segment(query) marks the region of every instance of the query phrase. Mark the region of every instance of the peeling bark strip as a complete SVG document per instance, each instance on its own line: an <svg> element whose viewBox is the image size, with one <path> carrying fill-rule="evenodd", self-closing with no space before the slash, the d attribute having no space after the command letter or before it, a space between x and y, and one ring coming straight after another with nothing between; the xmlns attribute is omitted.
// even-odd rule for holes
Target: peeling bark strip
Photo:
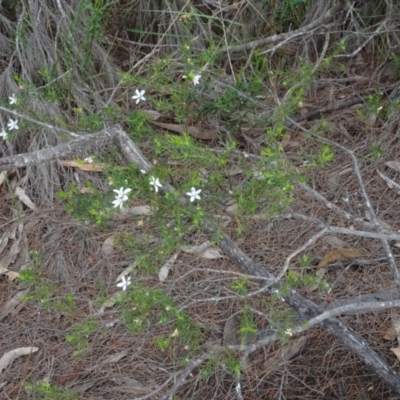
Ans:
<svg viewBox="0 0 400 400"><path fill-rule="evenodd" d="M114 142L129 162L137 164L139 168L148 171L152 166L120 126L116 125L93 134L88 134L68 143L31 153L22 154L11 157L0 158L0 171L29 166L78 153L85 149ZM353 332L347 328L339 321L332 317L321 322L321 327L358 355L374 373L378 375L396 392L400 394L400 375L387 365L371 347ZM244 273L260 278L259 283L263 286L274 280L275 276L269 272L262 266L251 259L237 247L235 243L226 235L218 231L217 227L211 225L206 228L208 235L215 239L215 235L219 235L219 246L227 255ZM324 309L305 298L292 289L284 300L288 304L295 309L304 320L323 314ZM270 292L274 289L273 285L265 290ZM172 187L167 185L166 190L171 191Z"/></svg>

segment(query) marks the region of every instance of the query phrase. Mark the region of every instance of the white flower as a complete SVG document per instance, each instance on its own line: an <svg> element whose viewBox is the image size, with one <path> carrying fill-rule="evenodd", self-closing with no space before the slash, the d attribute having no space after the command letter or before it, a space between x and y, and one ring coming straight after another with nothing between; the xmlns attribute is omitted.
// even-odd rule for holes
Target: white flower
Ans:
<svg viewBox="0 0 400 400"><path fill-rule="evenodd" d="M19 129L18 124L18 120L16 120L10 119L8 125L7 125L11 131L12 130L15 129L15 130Z"/></svg>
<svg viewBox="0 0 400 400"><path fill-rule="evenodd" d="M187 192L186 195L189 196L190 196L190 202L192 202L196 199L200 200L200 198L199 194L201 191L201 189L197 190L193 187L192 187L190 192Z"/></svg>
<svg viewBox="0 0 400 400"><path fill-rule="evenodd" d="M198 85L199 83L199 81L201 77L202 76L198 74L194 76L192 80L194 85Z"/></svg>
<svg viewBox="0 0 400 400"><path fill-rule="evenodd" d="M84 161L90 164L93 163L93 159L90 157L88 157L84 159Z"/></svg>
<svg viewBox="0 0 400 400"><path fill-rule="evenodd" d="M5 140L7 135L7 134L4 130L4 128L0 133L0 137L4 138L2 139Z"/></svg>
<svg viewBox="0 0 400 400"><path fill-rule="evenodd" d="M13 94L13 95L9 97L9 102L12 106L12 104L16 104L17 103L17 99L15 98L15 94Z"/></svg>
<svg viewBox="0 0 400 400"><path fill-rule="evenodd" d="M174 337L178 337L179 336L179 332L176 328L175 330L171 336Z"/></svg>
<svg viewBox="0 0 400 400"><path fill-rule="evenodd" d="M118 194L117 195L116 198L120 198L124 200L122 201L126 201L128 199L127 195L131 190L130 188L124 189L122 186L119 190L115 189L113 191Z"/></svg>
<svg viewBox="0 0 400 400"><path fill-rule="evenodd" d="M115 208L119 206L120 206L121 210L123 207L124 199L122 198L116 197L114 201L111 203L114 205L114 209Z"/></svg>
<svg viewBox="0 0 400 400"><path fill-rule="evenodd" d="M122 275L122 281L116 285L118 286L116 287L122 287L122 288L124 292L131 283L131 277L128 277L126 280L124 275L123 277Z"/></svg>
<svg viewBox="0 0 400 400"><path fill-rule="evenodd" d="M291 328L288 328L285 332L285 334L289 336L293 336L293 332Z"/></svg>
<svg viewBox="0 0 400 400"><path fill-rule="evenodd" d="M132 99L136 100L136 104L137 104L141 101L145 101L146 100L144 96L145 92L145 90L138 91L140 90L136 89L135 91L135 95L131 97L133 98Z"/></svg>
<svg viewBox="0 0 400 400"><path fill-rule="evenodd" d="M123 208L123 204L128 198L127 193L128 193L132 190L129 188L125 189L122 187L118 190L112 190L117 193L117 194L114 201L112 203L114 204L114 208L120 206L121 210Z"/></svg>
<svg viewBox="0 0 400 400"><path fill-rule="evenodd" d="M159 186L161 189L162 185L161 186L160 182L158 178L154 178L152 175L151 178L150 185L153 185L154 187L155 192L159 192L158 191Z"/></svg>

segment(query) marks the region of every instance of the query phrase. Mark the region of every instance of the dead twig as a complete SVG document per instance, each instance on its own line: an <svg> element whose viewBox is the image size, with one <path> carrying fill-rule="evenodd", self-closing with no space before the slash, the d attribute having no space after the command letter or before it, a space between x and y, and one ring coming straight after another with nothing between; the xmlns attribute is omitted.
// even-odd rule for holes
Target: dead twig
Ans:
<svg viewBox="0 0 400 400"><path fill-rule="evenodd" d="M346 0L338 0L336 4L323 15L314 21L307 25L298 29L293 31L275 35L253 41L251 42L238 45L225 47L217 50L216 54L227 52L236 52L250 50L254 49L261 46L273 43L293 37L297 36L301 34L307 33L323 25L330 23L334 18L337 13L346 11L349 6Z"/></svg>

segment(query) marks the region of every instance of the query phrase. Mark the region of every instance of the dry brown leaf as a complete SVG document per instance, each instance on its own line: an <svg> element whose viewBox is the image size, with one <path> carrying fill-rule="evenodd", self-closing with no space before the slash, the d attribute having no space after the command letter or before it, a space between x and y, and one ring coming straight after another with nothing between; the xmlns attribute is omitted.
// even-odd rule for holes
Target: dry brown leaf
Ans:
<svg viewBox="0 0 400 400"><path fill-rule="evenodd" d="M304 347L308 339L308 335L305 335L290 341L290 343L282 347L277 353L277 354L271 357L268 357L264 364L264 372L266 376L282 368L286 365L288 361L297 355Z"/></svg>
<svg viewBox="0 0 400 400"><path fill-rule="evenodd" d="M393 313L391 320L392 318L392 324L395 331L397 335L397 339L400 345L400 317L398 315L394 314Z"/></svg>
<svg viewBox="0 0 400 400"><path fill-rule="evenodd" d="M21 201L28 207L34 211L38 210L37 209L37 207L25 193L25 192L22 188L18 187L16 187L15 193L19 199Z"/></svg>
<svg viewBox="0 0 400 400"><path fill-rule="evenodd" d="M114 239L115 235L112 235L105 240L102 246L102 250L104 254L108 255L112 254L114 249L113 247L114 243Z"/></svg>
<svg viewBox="0 0 400 400"><path fill-rule="evenodd" d="M226 207L225 211L230 214L234 214L238 211L238 207L237 203L235 203L231 205L227 207Z"/></svg>
<svg viewBox="0 0 400 400"><path fill-rule="evenodd" d="M0 255L3 252L7 245L9 240L8 237L8 235L9 231L6 231L5 234L4 234L2 239L0 239Z"/></svg>
<svg viewBox="0 0 400 400"><path fill-rule="evenodd" d="M389 161L384 164L390 168L394 169L395 171L400 172L400 161Z"/></svg>
<svg viewBox="0 0 400 400"><path fill-rule="evenodd" d="M223 341L224 345L237 345L238 343L237 332L236 333L238 326L238 318L236 314L234 314L230 317L229 317L225 324L223 334Z"/></svg>
<svg viewBox="0 0 400 400"><path fill-rule="evenodd" d="M396 355L399 360L400 360L400 348L398 347L396 348L391 348L390 350Z"/></svg>
<svg viewBox="0 0 400 400"><path fill-rule="evenodd" d="M158 120L161 115L160 113L154 110L140 110L143 114L148 115L153 119L151 120Z"/></svg>
<svg viewBox="0 0 400 400"><path fill-rule="evenodd" d="M213 259L222 258L224 257L219 251L217 248L209 248L202 253L201 253L200 257L202 258L209 259Z"/></svg>
<svg viewBox="0 0 400 400"><path fill-rule="evenodd" d="M383 339L387 340L392 341L397 338L399 344L400 342L400 319L398 315L394 314L393 314L391 318L391 322L392 322L391 326L387 329L383 337Z"/></svg>
<svg viewBox="0 0 400 400"><path fill-rule="evenodd" d="M66 160L60 160L60 162L63 166L70 167L75 167L80 169L84 171L93 172L97 172L101 171L105 168L106 164L102 163L95 163L87 164L79 163L75 161L71 160L72 161Z"/></svg>
<svg viewBox="0 0 400 400"><path fill-rule="evenodd" d="M10 351L3 355L0 360L0 373L8 366L17 358L24 355L28 355L37 351L38 351L38 348L34 347L22 347Z"/></svg>
<svg viewBox="0 0 400 400"><path fill-rule="evenodd" d="M159 272L159 278L160 282L161 282L165 281L167 277L170 270L174 265L178 255L178 253L176 253L171 257L166 261L166 262L161 268Z"/></svg>
<svg viewBox="0 0 400 400"><path fill-rule="evenodd" d="M19 247L20 241L16 240L11 247L9 254L1 259L0 260L0 271L4 270L2 269L7 269L16 259L20 251L20 245ZM2 271L5 272L7 271Z"/></svg>
<svg viewBox="0 0 400 400"><path fill-rule="evenodd" d="M14 281L15 279L19 277L20 274L17 272L11 271L6 272L5 274L8 278L10 281Z"/></svg>
<svg viewBox="0 0 400 400"><path fill-rule="evenodd" d="M331 246L336 249L344 248L346 245L346 243L341 239L336 236L332 235L328 235L323 238L323 241Z"/></svg>
<svg viewBox="0 0 400 400"><path fill-rule="evenodd" d="M384 340L393 341L397 336L396 332L393 326L390 326L386 331L383 337Z"/></svg>
<svg viewBox="0 0 400 400"><path fill-rule="evenodd" d="M364 257L368 256L368 254L365 250L359 249L346 248L342 248L342 249L335 250L328 253L327 253L319 263L317 267L317 271L318 270L331 263L340 260L348 258L353 258Z"/></svg>
<svg viewBox="0 0 400 400"><path fill-rule="evenodd" d="M130 274L137 266L138 265L136 261L135 261L123 270L119 275L115 281L117 284L120 280L121 282L122 277L123 277Z"/></svg>
<svg viewBox="0 0 400 400"><path fill-rule="evenodd" d="M110 308L114 306L118 299L120 295L120 293L116 293L113 295L104 302L100 308L98 312L98 314L103 314L107 308Z"/></svg>
<svg viewBox="0 0 400 400"><path fill-rule="evenodd" d="M80 189L80 193L85 194L91 194L95 193L95 190L93 188L89 187L83 187Z"/></svg>
<svg viewBox="0 0 400 400"><path fill-rule="evenodd" d="M158 126L171 131L178 133L187 133L191 136L198 139L207 140L211 140L215 138L215 134L213 131L206 129L201 129L194 126L190 126L186 128L183 126L178 124L160 123L162 122L148 121L151 123Z"/></svg>
<svg viewBox="0 0 400 400"><path fill-rule="evenodd" d="M6 175L6 171L2 171L1 173L0 171L0 185L2 185L5 179Z"/></svg>
<svg viewBox="0 0 400 400"><path fill-rule="evenodd" d="M134 206L136 207L131 207L128 209L127 210L128 213L132 215L151 215L152 211L150 206Z"/></svg>
<svg viewBox="0 0 400 400"><path fill-rule="evenodd" d="M22 303L24 297L29 293L30 289L29 288L27 289L19 292L10 299L3 307L0 313L0 321L2 321L5 317L11 313L15 313L15 311L21 304L24 305L24 303Z"/></svg>

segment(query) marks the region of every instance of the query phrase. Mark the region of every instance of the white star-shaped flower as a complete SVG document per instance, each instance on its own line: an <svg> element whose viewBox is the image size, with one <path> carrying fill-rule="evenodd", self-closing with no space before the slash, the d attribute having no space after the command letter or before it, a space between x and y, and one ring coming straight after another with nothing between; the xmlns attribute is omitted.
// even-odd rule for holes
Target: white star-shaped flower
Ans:
<svg viewBox="0 0 400 400"><path fill-rule="evenodd" d="M4 128L0 133L0 137L4 138L2 139L5 140L7 135L7 132L4 131Z"/></svg>
<svg viewBox="0 0 400 400"><path fill-rule="evenodd" d="M162 186L158 178L154 178L152 175L151 178L150 185L153 185L154 187L155 192L159 192L158 191L159 186L161 188Z"/></svg>
<svg viewBox="0 0 400 400"><path fill-rule="evenodd" d="M145 92L145 90L138 91L140 90L136 89L135 91L135 95L131 97L133 98L132 99L136 100L136 104L137 104L141 101L145 101L146 100L144 96Z"/></svg>
<svg viewBox="0 0 400 400"><path fill-rule="evenodd" d="M198 74L194 76L192 80L194 85L198 85L199 83L200 78L201 80L201 75Z"/></svg>
<svg viewBox="0 0 400 400"><path fill-rule="evenodd" d="M193 187L192 187L190 192L187 192L186 195L189 196L190 196L190 202L192 202L196 199L200 200L201 199L199 195L201 191L201 189L197 190Z"/></svg>
<svg viewBox="0 0 400 400"><path fill-rule="evenodd" d="M93 163L93 159L90 157L88 157L83 160L89 164Z"/></svg>
<svg viewBox="0 0 400 400"><path fill-rule="evenodd" d="M10 130L14 130L15 128L15 130L19 129L18 124L18 120L16 120L10 119L8 124L7 125Z"/></svg>
<svg viewBox="0 0 400 400"><path fill-rule="evenodd" d="M130 188L124 189L122 186L119 190L115 189L113 191L118 194L115 196L118 198L122 198L124 202L125 201L128 199L127 195L131 190Z"/></svg>
<svg viewBox="0 0 400 400"><path fill-rule="evenodd" d="M122 187L118 190L113 190L116 194L117 192L115 199L112 203L114 205L114 209L115 208L119 206L122 210L123 207L123 203L128 199L127 193L128 193L132 190L129 188L125 189Z"/></svg>
<svg viewBox="0 0 400 400"><path fill-rule="evenodd" d="M9 97L9 104L17 104L17 100L15 96L15 94L13 94L13 95Z"/></svg>
<svg viewBox="0 0 400 400"><path fill-rule="evenodd" d="M119 206L122 210L123 208L124 199L122 198L116 197L114 201L112 203L114 208L118 207Z"/></svg>
<svg viewBox="0 0 400 400"><path fill-rule="evenodd" d="M122 287L122 288L124 292L131 283L131 277L128 276L127 280L124 275L123 277L122 275L122 281L116 285L118 286L116 287Z"/></svg>

